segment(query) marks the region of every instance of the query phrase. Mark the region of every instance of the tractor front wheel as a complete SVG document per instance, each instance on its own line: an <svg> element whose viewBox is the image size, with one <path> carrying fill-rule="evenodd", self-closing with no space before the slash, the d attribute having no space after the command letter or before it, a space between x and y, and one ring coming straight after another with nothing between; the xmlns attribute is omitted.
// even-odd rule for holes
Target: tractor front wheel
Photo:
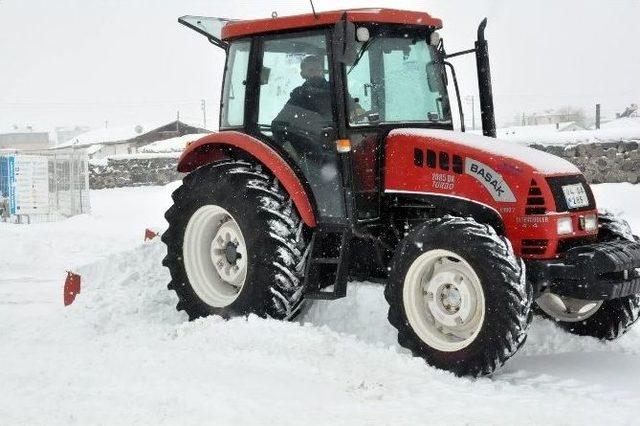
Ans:
<svg viewBox="0 0 640 426"><path fill-rule="evenodd" d="M168 287L177 293L179 301L176 309L185 311L191 319L216 314L226 318L251 314L280 319L291 319L298 313L302 302L302 282L303 262L306 245L303 225L289 196L272 175L258 164L244 161L227 161L204 166L186 176L182 185L173 194L174 205L164 214L170 226L162 238L169 250L163 264L170 269L171 281Z"/></svg>
<svg viewBox="0 0 640 426"><path fill-rule="evenodd" d="M602 301L595 301L576 299L561 296L546 292L536 300L537 307L542 311L542 315L556 322L559 327L573 334L594 337L601 340L614 340L627 332L630 328L640 317L640 294L617 299ZM598 213L599 226L598 241L608 241L621 240L638 241L638 237L633 234L629 225L625 220L607 211L603 211ZM629 271L630 274L638 276L638 271Z"/></svg>
<svg viewBox="0 0 640 426"><path fill-rule="evenodd" d="M398 329L398 342L435 367L451 371L457 375L481 376L492 373L517 351L526 339L526 331L531 320L532 289L526 282L523 264L514 254L507 240L497 235L493 228L468 219L448 216L426 222L409 233L397 248L392 262L390 278L384 294L390 306L388 317L391 324Z"/></svg>

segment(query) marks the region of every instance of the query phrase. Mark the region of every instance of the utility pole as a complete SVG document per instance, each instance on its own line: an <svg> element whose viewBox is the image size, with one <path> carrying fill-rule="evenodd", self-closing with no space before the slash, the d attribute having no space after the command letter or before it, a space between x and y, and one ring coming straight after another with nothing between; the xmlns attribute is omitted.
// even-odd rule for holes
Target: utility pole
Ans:
<svg viewBox="0 0 640 426"><path fill-rule="evenodd" d="M179 137L180 135L180 112L178 109L176 119L176 130Z"/></svg>
<svg viewBox="0 0 640 426"><path fill-rule="evenodd" d="M596 104L596 124L595 122L596 129L600 129L601 121L601 106L600 104Z"/></svg>
<svg viewBox="0 0 640 426"><path fill-rule="evenodd" d="M203 128L205 129L207 128L206 119L206 101L207 100L203 99L201 101L201 107L203 114Z"/></svg>

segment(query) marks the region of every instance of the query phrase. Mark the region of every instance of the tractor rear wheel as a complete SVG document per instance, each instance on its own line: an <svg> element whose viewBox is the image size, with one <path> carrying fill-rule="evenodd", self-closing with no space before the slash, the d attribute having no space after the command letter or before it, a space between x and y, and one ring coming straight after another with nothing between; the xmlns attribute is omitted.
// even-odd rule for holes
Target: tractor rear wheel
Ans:
<svg viewBox="0 0 640 426"><path fill-rule="evenodd" d="M556 322L559 327L573 334L594 337L601 340L614 340L627 332L640 316L640 295L634 295L618 299L603 301L593 301L569 298L560 296L550 293L545 293L536 300L537 307L542 311L542 315ZM637 241L638 237L633 235L630 227L626 221L607 211L599 212L599 227L598 240L603 241L610 241L622 239ZM638 275L638 271L632 271L631 274Z"/></svg>
<svg viewBox="0 0 640 426"><path fill-rule="evenodd" d="M390 322L398 331L398 342L435 367L451 371L457 375L477 376L491 374L516 352L525 341L527 329L531 320L532 288L526 281L523 264L514 254L508 241L497 235L493 228L470 219L448 216L431 220L417 227L407 235L397 248L391 264L390 278L384 293L390 306L388 316Z"/></svg>
<svg viewBox="0 0 640 426"><path fill-rule="evenodd" d="M191 320L213 314L227 318L251 314L280 319L292 319L299 311L302 301L302 275L306 244L303 225L289 196L273 176L256 163L244 161L226 161L201 167L184 178L183 183L172 195L174 204L165 215L170 228L161 236L169 251L162 264L169 268L172 277L168 287L176 292L179 299L176 309L185 311Z"/></svg>

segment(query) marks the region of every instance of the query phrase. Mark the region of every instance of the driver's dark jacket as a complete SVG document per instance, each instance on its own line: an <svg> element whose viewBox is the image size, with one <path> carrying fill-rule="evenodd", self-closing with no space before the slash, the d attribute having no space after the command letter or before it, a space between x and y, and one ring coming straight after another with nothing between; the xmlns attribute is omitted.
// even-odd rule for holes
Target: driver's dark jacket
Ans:
<svg viewBox="0 0 640 426"><path fill-rule="evenodd" d="M308 110L314 112L331 119L331 90L330 83L321 77L315 77L307 80L300 86L294 89L291 93L288 104L295 106L304 110Z"/></svg>

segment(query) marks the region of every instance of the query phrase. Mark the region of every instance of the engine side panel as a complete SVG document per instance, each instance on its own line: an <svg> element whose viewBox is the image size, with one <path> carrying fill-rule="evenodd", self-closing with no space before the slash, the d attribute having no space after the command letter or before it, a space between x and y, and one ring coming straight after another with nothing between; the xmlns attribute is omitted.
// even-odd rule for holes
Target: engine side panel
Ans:
<svg viewBox="0 0 640 426"><path fill-rule="evenodd" d="M462 200L481 205L494 211L501 219L504 224L505 233L518 255L531 258L550 258L558 256L558 245L561 239L557 234L557 218L569 215L574 216L574 232L561 238L591 237L594 233L579 230L577 213L558 213L551 190L546 183L546 175L540 173L532 166L522 161L498 155L441 138L399 133L387 136L386 145L384 187L387 194L408 194L447 197L451 199L452 212L456 203L452 200ZM580 211L580 214L587 214L593 211ZM496 144L505 143L495 140Z"/></svg>

